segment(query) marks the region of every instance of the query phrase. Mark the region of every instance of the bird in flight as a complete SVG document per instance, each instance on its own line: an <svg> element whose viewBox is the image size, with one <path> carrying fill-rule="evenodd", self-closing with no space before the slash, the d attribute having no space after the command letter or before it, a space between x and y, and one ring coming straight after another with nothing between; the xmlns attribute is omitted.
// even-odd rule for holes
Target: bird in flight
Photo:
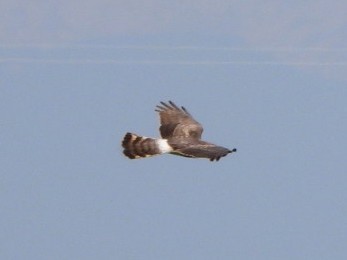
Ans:
<svg viewBox="0 0 347 260"><path fill-rule="evenodd" d="M179 107L171 101L167 103L161 102L161 104L156 106L155 111L159 113L161 126L159 127L161 138L152 138L141 136L128 132L124 137L122 143L123 151L124 155L131 159L144 158L167 153L192 158L206 158L212 161L216 160L216 161L230 153L237 152L236 148L230 150L227 148L220 146L201 140L201 136L203 131L203 127L191 115L183 106Z"/></svg>

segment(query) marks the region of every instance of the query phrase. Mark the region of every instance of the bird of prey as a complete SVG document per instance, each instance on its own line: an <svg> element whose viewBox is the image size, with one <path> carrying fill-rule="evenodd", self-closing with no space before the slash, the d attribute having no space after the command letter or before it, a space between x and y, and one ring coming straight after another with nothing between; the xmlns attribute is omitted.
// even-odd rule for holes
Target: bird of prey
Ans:
<svg viewBox="0 0 347 260"><path fill-rule="evenodd" d="M201 139L203 128L183 106L179 107L170 100L168 104L163 102L159 105L157 105L155 111L159 113L161 126L159 127L161 138L150 138L127 132L122 142L123 151L124 155L131 159L143 158L167 153L192 158L206 158L212 161L216 160L216 161L230 153L237 152L235 148L231 150L202 140Z"/></svg>

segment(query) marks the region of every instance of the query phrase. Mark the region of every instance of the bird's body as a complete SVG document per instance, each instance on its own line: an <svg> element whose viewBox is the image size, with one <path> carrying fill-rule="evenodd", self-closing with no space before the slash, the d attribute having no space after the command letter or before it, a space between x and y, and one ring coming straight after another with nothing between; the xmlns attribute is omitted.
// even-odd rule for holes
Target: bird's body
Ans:
<svg viewBox="0 0 347 260"><path fill-rule="evenodd" d="M184 107L180 108L170 101L169 104L162 102L157 107L156 111L159 112L161 125L159 129L162 138L157 139L140 136L132 133L127 133L124 137L122 144L124 149L123 152L128 158L133 159L148 157L155 155L167 153L193 158L205 158L218 161L220 158L225 156L229 153L236 152L235 148L232 150L203 141L201 137L203 130L202 126L194 119Z"/></svg>

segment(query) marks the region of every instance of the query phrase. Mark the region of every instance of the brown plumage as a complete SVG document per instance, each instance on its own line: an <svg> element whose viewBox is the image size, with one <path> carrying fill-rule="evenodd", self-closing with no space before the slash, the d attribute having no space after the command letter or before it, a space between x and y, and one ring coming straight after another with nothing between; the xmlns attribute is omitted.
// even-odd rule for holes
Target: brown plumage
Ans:
<svg viewBox="0 0 347 260"><path fill-rule="evenodd" d="M231 150L201 140L201 136L203 131L203 127L191 115L184 107L179 107L170 100L168 104L163 102L154 110L159 113L161 125L159 129L162 138L156 139L139 136L131 133L127 133L124 138L122 143L124 155L131 159L142 158L159 154L168 153L193 158L205 158L218 161L221 158L232 152L236 152L235 148Z"/></svg>

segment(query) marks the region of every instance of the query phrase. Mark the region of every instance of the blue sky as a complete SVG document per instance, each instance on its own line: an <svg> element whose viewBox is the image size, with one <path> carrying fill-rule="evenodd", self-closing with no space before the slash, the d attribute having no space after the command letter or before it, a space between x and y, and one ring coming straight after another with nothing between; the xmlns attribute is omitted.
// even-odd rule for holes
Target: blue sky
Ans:
<svg viewBox="0 0 347 260"><path fill-rule="evenodd" d="M154 1L70 1L29 3L24 1L3 1L0 5L0 158L1 172L0 203L2 210L0 218L0 259L318 259L345 259L347 255L347 184L345 151L347 144L347 88L347 32L346 3L339 1L241 1L208 1L168 2ZM127 131L157 138L159 121L154 109L159 102L168 100L185 106L204 127L204 139L231 148L238 147L238 152L213 163L200 159L190 159L167 155L138 160L130 160L123 156L120 142Z"/></svg>

